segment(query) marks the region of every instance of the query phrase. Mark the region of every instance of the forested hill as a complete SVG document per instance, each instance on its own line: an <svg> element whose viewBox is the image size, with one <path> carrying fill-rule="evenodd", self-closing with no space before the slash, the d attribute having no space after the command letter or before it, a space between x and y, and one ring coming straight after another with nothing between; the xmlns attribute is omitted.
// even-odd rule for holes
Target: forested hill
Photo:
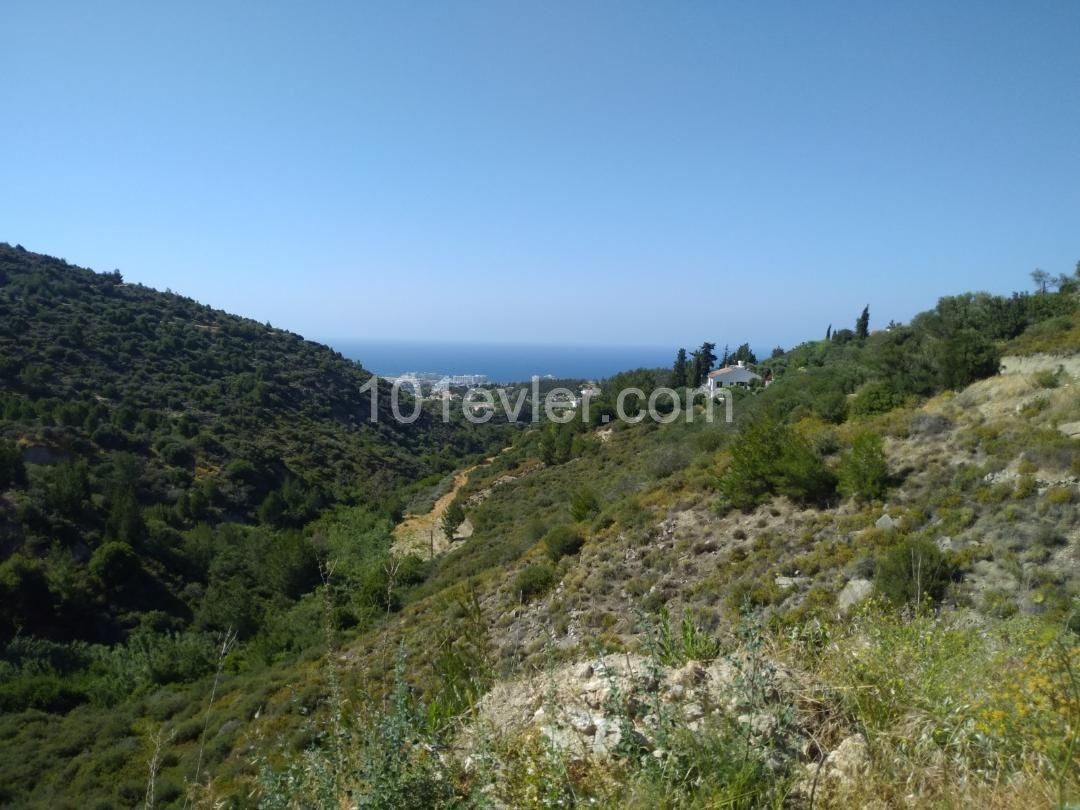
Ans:
<svg viewBox="0 0 1080 810"><path fill-rule="evenodd" d="M258 523L275 530L301 526L324 508L340 502L358 504L391 516L401 508L404 485L453 468L469 453L481 452L496 432L464 424L446 425L426 412L410 426L391 419L385 385L381 390L377 423L370 421L370 395L359 392L371 374L332 350L285 331L218 311L182 296L124 282L119 272L101 274L0 242L0 563L7 567L0 589L9 600L0 637L16 632L74 633L71 610L87 604L56 570L60 566L80 571L105 544L122 556L158 557L163 576L181 577L168 590L180 592L190 560L177 560L180 534L199 524ZM46 583L35 597L33 568L48 557ZM141 607L160 609L168 602L143 595Z"/></svg>

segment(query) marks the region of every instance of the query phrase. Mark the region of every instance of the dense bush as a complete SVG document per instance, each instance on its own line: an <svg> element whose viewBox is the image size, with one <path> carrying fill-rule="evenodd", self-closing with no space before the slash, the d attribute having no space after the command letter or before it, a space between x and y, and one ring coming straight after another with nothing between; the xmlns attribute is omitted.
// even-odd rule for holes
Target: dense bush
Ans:
<svg viewBox="0 0 1080 810"><path fill-rule="evenodd" d="M576 529L570 526L557 526L549 531L543 538L544 545L548 555L552 561L556 562L564 556L576 554L584 544L584 539Z"/></svg>
<svg viewBox="0 0 1080 810"><path fill-rule="evenodd" d="M555 584L556 576L552 567L546 563L530 564L518 574L514 581L514 590L522 601L528 601L537 596L544 594Z"/></svg>
<svg viewBox="0 0 1080 810"><path fill-rule="evenodd" d="M834 494L836 485L835 477L808 444L785 425L770 418L761 418L745 427L731 446L731 463L720 483L720 491L732 507L748 509L762 502L772 495L784 495L802 503L824 503Z"/></svg>
<svg viewBox="0 0 1080 810"><path fill-rule="evenodd" d="M596 515L600 510L600 503L598 498L593 490L587 487L583 487L576 492L571 499L570 506L570 513L574 520L579 521L585 521Z"/></svg>
<svg viewBox="0 0 1080 810"><path fill-rule="evenodd" d="M954 575L954 567L934 543L923 539L909 538L889 549L877 563L874 583L875 589L895 605L917 604L927 597L938 602L943 596Z"/></svg>
<svg viewBox="0 0 1080 810"><path fill-rule="evenodd" d="M881 437L875 434L863 432L856 436L850 449L843 454L838 472L840 492L849 497L865 500L881 498L885 494L888 478L888 469Z"/></svg>
<svg viewBox="0 0 1080 810"><path fill-rule="evenodd" d="M895 390L889 382L879 380L866 383L856 392L849 405L849 413L854 416L868 416L887 412L903 404L904 396Z"/></svg>

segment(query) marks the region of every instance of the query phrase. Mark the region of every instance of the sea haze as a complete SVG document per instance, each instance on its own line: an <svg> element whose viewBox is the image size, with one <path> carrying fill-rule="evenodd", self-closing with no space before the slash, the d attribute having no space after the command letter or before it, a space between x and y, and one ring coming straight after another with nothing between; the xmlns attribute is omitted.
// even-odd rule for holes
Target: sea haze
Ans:
<svg viewBox="0 0 1080 810"><path fill-rule="evenodd" d="M381 376L392 377L411 372L431 372L448 375L485 374L490 382L501 383L524 381L535 375L598 380L629 369L667 367L674 361L675 349L669 347L643 346L560 345L552 346L512 344L399 342L360 340L331 340L330 345L346 357L358 361L367 369Z"/></svg>

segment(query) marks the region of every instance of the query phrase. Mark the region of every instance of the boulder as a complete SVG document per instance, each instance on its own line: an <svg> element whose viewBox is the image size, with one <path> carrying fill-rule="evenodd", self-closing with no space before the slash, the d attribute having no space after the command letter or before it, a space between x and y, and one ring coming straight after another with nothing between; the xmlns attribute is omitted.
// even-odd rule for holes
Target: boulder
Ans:
<svg viewBox="0 0 1080 810"><path fill-rule="evenodd" d="M1058 426L1058 430L1066 436L1073 438L1080 438L1080 422L1073 422L1069 423L1065 423Z"/></svg>
<svg viewBox="0 0 1080 810"><path fill-rule="evenodd" d="M898 527L898 522L886 513L881 516L875 523L876 528L887 531L893 530Z"/></svg>
<svg viewBox="0 0 1080 810"><path fill-rule="evenodd" d="M856 578L847 582L847 583L837 596L837 607L844 613L848 612L851 608L864 600L871 594L873 587L872 582L866 579Z"/></svg>

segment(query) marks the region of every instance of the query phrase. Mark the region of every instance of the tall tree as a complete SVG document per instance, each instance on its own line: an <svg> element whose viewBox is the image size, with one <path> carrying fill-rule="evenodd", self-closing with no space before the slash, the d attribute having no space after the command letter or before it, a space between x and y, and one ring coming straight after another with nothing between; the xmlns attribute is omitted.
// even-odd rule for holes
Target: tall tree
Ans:
<svg viewBox="0 0 1080 810"><path fill-rule="evenodd" d="M687 387L688 383L688 370L687 353L684 348L680 348L677 353L675 362L672 371L671 388Z"/></svg>
<svg viewBox="0 0 1080 810"><path fill-rule="evenodd" d="M692 356L691 377L691 382L694 388L703 384L708 374L713 368L716 361L715 348L715 343L704 342L698 350L694 351Z"/></svg>
<svg viewBox="0 0 1080 810"><path fill-rule="evenodd" d="M748 343L742 343L736 350L730 359L734 362L742 362L747 365L757 363L757 357L751 349Z"/></svg>
<svg viewBox="0 0 1080 810"><path fill-rule="evenodd" d="M448 542L452 542L458 530L464 521L466 516L462 503L458 499L454 499L449 505L444 513L440 522L440 526Z"/></svg>
<svg viewBox="0 0 1080 810"><path fill-rule="evenodd" d="M862 312L856 322L855 335L857 339L865 339L869 333L869 308L867 304Z"/></svg>
<svg viewBox="0 0 1080 810"><path fill-rule="evenodd" d="M1047 271L1037 268L1030 274L1037 291L1041 293L1045 294L1051 281L1051 276Z"/></svg>
<svg viewBox="0 0 1080 810"><path fill-rule="evenodd" d="M828 324L825 340L830 341L832 337L832 324Z"/></svg>

